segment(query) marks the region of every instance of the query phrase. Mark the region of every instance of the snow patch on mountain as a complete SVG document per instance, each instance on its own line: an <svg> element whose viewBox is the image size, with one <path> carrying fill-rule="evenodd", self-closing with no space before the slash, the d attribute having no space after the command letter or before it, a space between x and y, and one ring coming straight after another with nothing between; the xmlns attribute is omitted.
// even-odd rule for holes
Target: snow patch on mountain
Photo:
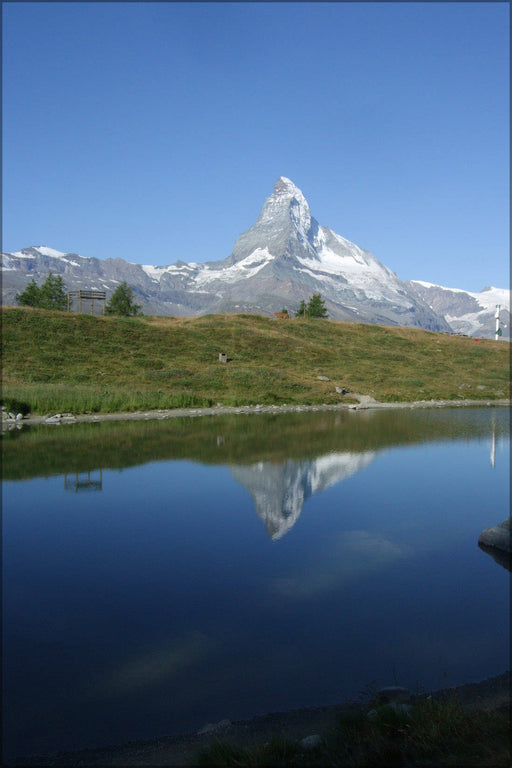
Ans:
<svg viewBox="0 0 512 768"><path fill-rule="evenodd" d="M71 259L67 258L70 254L68 254L46 246L33 246L10 254L10 256L20 259L37 259L38 255L56 259L63 262L71 264L75 266L80 266L79 263ZM74 256L78 256L78 254L73 254ZM88 257L79 257L83 259Z"/></svg>
<svg viewBox="0 0 512 768"><path fill-rule="evenodd" d="M309 237L312 247L308 256L297 256L295 269L329 285L329 290L339 292L340 288L347 286L353 291L358 291L368 299L376 301L390 300L394 305L409 309L414 305L410 297L406 297L406 293L395 274L383 265L368 252L326 227L319 226L313 237Z"/></svg>
<svg viewBox="0 0 512 768"><path fill-rule="evenodd" d="M24 250L12 253L11 256L21 259L34 259L36 258L36 254L30 253L26 253L24 248Z"/></svg>
<svg viewBox="0 0 512 768"><path fill-rule="evenodd" d="M450 288L423 281L410 281L409 284L417 293L424 300L439 314L443 315L454 331L472 336L494 337L495 323L495 316L498 306L500 306L500 322L503 338L510 338L510 320L511 290L492 287L486 287L480 292L470 292L455 288Z"/></svg>
<svg viewBox="0 0 512 768"><path fill-rule="evenodd" d="M140 265L142 270L153 280L160 283L162 277L167 274L170 275L188 275L201 265L193 264L187 264L180 262L176 264L167 266L149 265Z"/></svg>
<svg viewBox="0 0 512 768"><path fill-rule="evenodd" d="M61 261L62 261L69 264L73 266L79 267L81 266L80 263L71 259L67 259L63 257L62 256Z"/></svg>
<svg viewBox="0 0 512 768"><path fill-rule="evenodd" d="M404 297L397 295L396 276L377 261L372 258L356 245L344 240L342 244L343 253L337 252L325 245L318 249L318 258L296 258L303 267L301 270L320 280L334 282L338 282L341 275L349 284L351 288L364 292L368 298L381 301L385 298L405 307L412 307L412 302Z"/></svg>
<svg viewBox="0 0 512 768"><path fill-rule="evenodd" d="M81 265L77 262L67 258L71 254L62 252L46 246L33 246L10 254L14 257L24 259L35 259L39 255L57 259L64 262L70 263L76 266L80 266ZM73 254L73 256L78 256L78 254ZM89 257L84 257L80 256L80 258L87 258Z"/></svg>
<svg viewBox="0 0 512 768"><path fill-rule="evenodd" d="M34 249L39 251L43 255L57 258L61 258L66 256L66 254L62 252L56 250L45 246L38 246Z"/></svg>
<svg viewBox="0 0 512 768"><path fill-rule="evenodd" d="M485 288L480 292L471 292L456 288L452 288L430 283L424 281L412 280L412 283L423 286L427 288L433 288L445 291L449 291L455 293L466 294L474 298L481 307L485 309L495 309L497 304L505 308L510 309L511 297L511 291L508 289L503 289L490 286Z"/></svg>
<svg viewBox="0 0 512 768"><path fill-rule="evenodd" d="M274 260L274 257L265 246L264 248L257 248L253 251L245 258L229 266L225 266L218 268L211 266L206 267L198 273L194 280L195 286L200 287L215 280L219 280L229 283L234 283L240 280L250 278L254 276L264 267L270 262Z"/></svg>
<svg viewBox="0 0 512 768"><path fill-rule="evenodd" d="M11 258L6 254L2 254L2 271L7 271L16 270L16 266L13 262Z"/></svg>

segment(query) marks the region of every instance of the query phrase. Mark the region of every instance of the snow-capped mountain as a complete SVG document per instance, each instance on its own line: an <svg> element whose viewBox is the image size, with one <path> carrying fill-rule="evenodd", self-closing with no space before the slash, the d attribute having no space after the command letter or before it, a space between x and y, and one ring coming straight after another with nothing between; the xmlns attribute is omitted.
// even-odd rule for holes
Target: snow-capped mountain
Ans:
<svg viewBox="0 0 512 768"><path fill-rule="evenodd" d="M233 477L249 491L258 515L264 522L269 536L274 540L281 538L292 528L301 513L305 501L314 494L320 492L365 468L375 457L375 452L352 453L351 452L328 454L309 461L285 461L280 464L269 462L261 462L247 466L231 466L230 470Z"/></svg>
<svg viewBox="0 0 512 768"><path fill-rule="evenodd" d="M303 298L307 300L314 293L321 293L331 318L341 320L349 320L396 325L413 325L440 330L450 329L426 304L411 295L402 282L370 254L317 222L312 216L304 194L288 179L282 176L275 184L273 192L267 199L255 224L237 239L231 255L222 261L200 265L179 265L183 285L189 294L197 296L197 291L209 292L207 311L257 311L267 315L280 310L283 305L295 309ZM175 267L162 271L161 282L172 275L176 286Z"/></svg>
<svg viewBox="0 0 512 768"><path fill-rule="evenodd" d="M470 336L489 338L494 338L496 326L496 313L499 306L499 318L502 338L510 340L510 312L511 294L510 290L491 287L487 287L477 293L468 292L454 288L448 288L421 281L409 281L407 284L412 292L424 301L439 315L444 317L454 331Z"/></svg>
<svg viewBox="0 0 512 768"><path fill-rule="evenodd" d="M81 288L112 291L124 280L133 288L136 300L146 314L187 315L227 312L248 312L270 315L286 306L293 312L303 299L308 300L313 293L322 293L330 318L382 324L413 326L448 332L452 330L446 319L425 301L414 284L403 282L369 253L315 221L303 193L288 178L280 177L254 225L237 239L230 256L218 262L194 263L176 262L167 266L131 263L119 258L102 260L73 253L63 253L44 246L26 248L18 252L2 254L3 304L13 304L17 293L21 292L33 277L39 285L51 272L61 275L68 290Z"/></svg>

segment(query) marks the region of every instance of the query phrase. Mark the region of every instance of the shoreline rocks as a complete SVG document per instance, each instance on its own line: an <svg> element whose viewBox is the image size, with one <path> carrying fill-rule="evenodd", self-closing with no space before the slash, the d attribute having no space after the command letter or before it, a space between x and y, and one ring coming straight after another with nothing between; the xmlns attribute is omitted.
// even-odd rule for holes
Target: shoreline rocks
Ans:
<svg viewBox="0 0 512 768"><path fill-rule="evenodd" d="M288 413L338 411L349 411L385 409L389 410L404 409L418 409L462 407L511 407L512 401L508 399L490 401L484 400L465 400L461 401L439 400L403 402L380 402L367 395L351 393L349 398L358 400L358 403L341 402L336 404L296 405L215 406L202 408L183 408L148 411L106 413L37 415L33 414L23 415L21 419L2 411L2 428L11 428L15 426L29 425L108 421L161 420L176 418L243 414L248 415L264 413Z"/></svg>

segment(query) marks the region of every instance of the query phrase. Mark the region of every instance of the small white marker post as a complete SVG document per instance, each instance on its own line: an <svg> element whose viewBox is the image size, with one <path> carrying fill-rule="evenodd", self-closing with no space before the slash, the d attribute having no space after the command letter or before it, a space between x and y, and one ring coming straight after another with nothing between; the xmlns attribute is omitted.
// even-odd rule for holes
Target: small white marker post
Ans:
<svg viewBox="0 0 512 768"><path fill-rule="evenodd" d="M495 317L496 321L495 334L495 340L499 340L500 335L501 337L500 320L499 322L500 314L500 305L496 305L496 312Z"/></svg>

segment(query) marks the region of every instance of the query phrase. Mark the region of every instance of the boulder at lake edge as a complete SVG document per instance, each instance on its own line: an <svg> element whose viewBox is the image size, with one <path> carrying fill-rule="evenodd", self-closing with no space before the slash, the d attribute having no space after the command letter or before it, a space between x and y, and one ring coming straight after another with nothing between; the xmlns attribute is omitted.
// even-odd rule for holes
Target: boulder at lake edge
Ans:
<svg viewBox="0 0 512 768"><path fill-rule="evenodd" d="M494 547L511 554L511 518L509 517L508 519L496 526L484 530L480 535L478 541L479 545L483 545L489 547Z"/></svg>

